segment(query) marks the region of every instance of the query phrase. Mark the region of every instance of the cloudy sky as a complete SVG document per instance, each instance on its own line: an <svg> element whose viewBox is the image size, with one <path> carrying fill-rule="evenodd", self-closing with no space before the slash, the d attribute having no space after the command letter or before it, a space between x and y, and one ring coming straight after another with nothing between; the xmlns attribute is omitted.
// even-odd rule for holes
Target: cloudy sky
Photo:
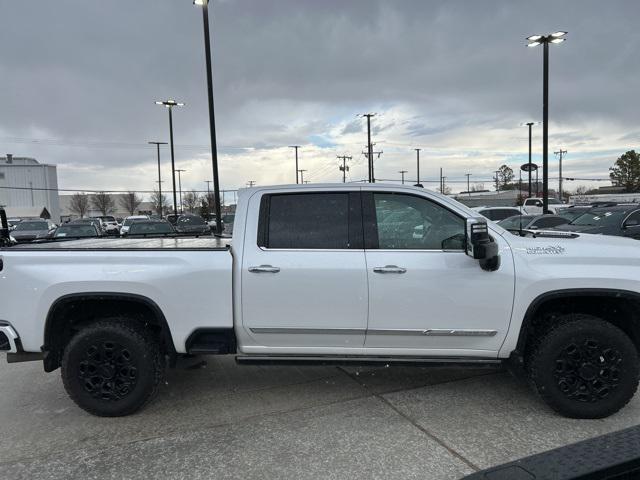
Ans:
<svg viewBox="0 0 640 480"><path fill-rule="evenodd" d="M527 129L519 123L542 120L542 49L525 47L526 35L568 30L567 42L551 46L550 148L569 150L564 163L565 176L606 179L609 167L623 151L640 148L640 1L566 1L298 0L212 0L211 19L214 60L214 83L222 186L230 189L244 186L250 179L262 184L295 182L292 144L300 144L300 167L311 182L342 180L336 155L352 155L350 181L366 178L364 122L356 114L375 111L373 134L377 150L384 151L376 163L377 178L399 180L399 170L408 170L407 178L415 180L415 148L421 147L421 177L436 181L441 166L454 191L466 188L464 173L489 187L492 172L504 162L515 169L527 159ZM34 0L0 0L0 151L57 164L61 189L152 190L156 184L155 150L146 141L168 141L168 112L153 101L172 97L187 104L174 113L176 165L185 170L182 189L204 189L211 172L201 10L189 0ZM534 161L541 157L541 128L534 126ZM169 188L169 149L163 151L164 189ZM557 177L557 159L551 158L551 177ZM595 182L565 183L565 189Z"/></svg>

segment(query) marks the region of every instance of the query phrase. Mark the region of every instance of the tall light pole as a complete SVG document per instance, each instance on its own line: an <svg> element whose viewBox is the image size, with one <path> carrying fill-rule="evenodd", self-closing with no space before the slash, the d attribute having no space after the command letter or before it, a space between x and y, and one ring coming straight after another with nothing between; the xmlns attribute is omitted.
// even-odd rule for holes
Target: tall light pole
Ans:
<svg viewBox="0 0 640 480"><path fill-rule="evenodd" d="M212 57L210 43L208 8L209 0L194 0L193 4L202 6L203 19L207 83L210 131L213 179L214 187L216 223L216 235L222 235L221 212L220 187L219 182L218 163L214 105L212 67Z"/></svg>
<svg viewBox="0 0 640 480"><path fill-rule="evenodd" d="M173 100L166 100L164 101L156 101L155 103L158 105L163 105L167 108L169 115L170 144L170 149L172 169L173 200L174 214L177 215L177 207L175 169L174 145L173 138L172 108L176 106L184 106L184 103L177 102Z"/></svg>
<svg viewBox="0 0 640 480"><path fill-rule="evenodd" d="M296 184L299 184L299 180L298 171L299 173L298 164L298 149L301 147L298 145L293 145L288 147L291 148L295 149L295 159L296 179Z"/></svg>
<svg viewBox="0 0 640 480"><path fill-rule="evenodd" d="M532 168L532 126L541 124L539 122L529 122L525 123L522 123L521 126L528 126L529 141L528 162L529 167L528 174L528 197L532 197L532 176L531 172Z"/></svg>
<svg viewBox="0 0 640 480"><path fill-rule="evenodd" d="M158 175L158 185L159 207L159 212L160 218L163 218L162 205L162 197L161 176L160 153L160 145L166 145L168 142L149 141L148 144L156 145L157 149L157 153Z"/></svg>
<svg viewBox="0 0 640 480"><path fill-rule="evenodd" d="M178 173L179 184L179 188L180 208L180 213L182 214L184 213L183 208L183 201L181 185L181 174L182 172L186 172L186 170L182 169L178 169L174 170Z"/></svg>
<svg viewBox="0 0 640 480"><path fill-rule="evenodd" d="M401 182L404 186L405 180L405 173L407 173L407 171L405 170L400 170L402 171L397 172L401 174Z"/></svg>
<svg viewBox="0 0 640 480"><path fill-rule="evenodd" d="M468 173L466 174L465 174L467 178L467 191L469 198L470 196L470 176L473 174Z"/></svg>
<svg viewBox="0 0 640 480"><path fill-rule="evenodd" d="M414 149L416 152L417 156L416 161L417 159L417 179L416 186L422 186L420 182L420 154L421 148L416 148Z"/></svg>
<svg viewBox="0 0 640 480"><path fill-rule="evenodd" d="M527 47L534 47L538 45L543 45L543 213L548 213L548 121L549 99L549 43L555 44L564 42L567 32L563 31L558 31L547 35L534 35L527 37L528 42Z"/></svg>

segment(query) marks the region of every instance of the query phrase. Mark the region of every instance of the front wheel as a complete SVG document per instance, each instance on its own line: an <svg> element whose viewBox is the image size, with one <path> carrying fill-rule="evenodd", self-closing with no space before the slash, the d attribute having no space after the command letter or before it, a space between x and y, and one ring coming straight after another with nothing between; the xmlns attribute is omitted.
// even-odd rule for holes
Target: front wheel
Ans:
<svg viewBox="0 0 640 480"><path fill-rule="evenodd" d="M640 371L637 349L628 336L619 328L594 316L579 314L560 316L557 324L537 339L527 362L530 379L538 392L547 404L562 415L573 418L604 418L618 411L629 402L637 390Z"/></svg>
<svg viewBox="0 0 640 480"><path fill-rule="evenodd" d="M164 372L161 353L157 342L150 334L126 319L105 319L82 329L71 339L64 352L61 372L65 389L74 402L80 407L90 413L99 416L122 416L134 413L151 400L157 391Z"/></svg>

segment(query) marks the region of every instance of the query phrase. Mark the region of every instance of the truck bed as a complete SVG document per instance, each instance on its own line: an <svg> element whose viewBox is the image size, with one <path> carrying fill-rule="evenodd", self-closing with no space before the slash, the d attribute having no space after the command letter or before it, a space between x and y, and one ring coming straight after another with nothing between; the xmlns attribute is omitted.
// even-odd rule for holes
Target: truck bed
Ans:
<svg viewBox="0 0 640 480"><path fill-rule="evenodd" d="M131 250L135 251L142 250L228 250L231 244L231 238L211 236L203 236L201 237L181 237L131 238L93 238L89 239L20 244L9 248L12 250L33 251L51 250L56 251L89 251L98 250L102 251L117 250Z"/></svg>

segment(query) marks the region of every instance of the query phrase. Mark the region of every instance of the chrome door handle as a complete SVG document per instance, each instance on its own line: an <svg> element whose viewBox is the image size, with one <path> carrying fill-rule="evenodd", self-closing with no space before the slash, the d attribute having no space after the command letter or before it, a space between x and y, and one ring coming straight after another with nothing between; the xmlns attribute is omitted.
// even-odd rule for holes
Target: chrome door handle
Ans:
<svg viewBox="0 0 640 480"><path fill-rule="evenodd" d="M257 266L249 267L249 272L254 273L277 273L281 270L280 269L279 267L274 267L270 265L259 265L261 266Z"/></svg>
<svg viewBox="0 0 640 480"><path fill-rule="evenodd" d="M376 273L380 273L385 274L389 273L402 274L407 272L406 268L399 267L395 265L386 265L388 266L380 267L374 267L373 270Z"/></svg>

